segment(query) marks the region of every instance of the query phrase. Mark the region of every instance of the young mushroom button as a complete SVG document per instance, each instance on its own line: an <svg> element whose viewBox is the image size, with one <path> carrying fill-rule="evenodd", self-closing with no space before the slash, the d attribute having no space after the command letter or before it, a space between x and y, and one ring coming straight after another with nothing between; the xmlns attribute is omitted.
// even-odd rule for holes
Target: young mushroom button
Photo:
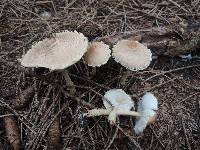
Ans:
<svg viewBox="0 0 200 150"><path fill-rule="evenodd" d="M89 46L86 53L85 54L84 58L86 62L89 66L96 67L96 66L98 67L104 64L106 64L109 59L111 55L111 50L110 50L108 45L107 45L102 42L92 42Z"/></svg>

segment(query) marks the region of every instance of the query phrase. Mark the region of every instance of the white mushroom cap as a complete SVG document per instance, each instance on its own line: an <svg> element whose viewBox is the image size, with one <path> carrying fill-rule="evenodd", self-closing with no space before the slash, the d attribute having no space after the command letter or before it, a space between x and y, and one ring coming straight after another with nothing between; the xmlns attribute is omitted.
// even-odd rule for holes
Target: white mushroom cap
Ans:
<svg viewBox="0 0 200 150"><path fill-rule="evenodd" d="M115 45L114 46L112 50L113 50L113 54L112 55L116 61L125 67L133 71L141 70L145 69L149 66L152 59L152 55L151 51L147 47L140 43L136 41L128 40L121 40Z"/></svg>
<svg viewBox="0 0 200 150"><path fill-rule="evenodd" d="M84 58L88 65L91 66L95 67L98 66L98 67L104 64L106 64L109 59L111 55L111 50L110 50L108 45L107 45L102 42L92 42L90 46L88 48Z"/></svg>
<svg viewBox="0 0 200 150"><path fill-rule="evenodd" d="M79 61L86 51L87 49L88 43L88 39L81 33L68 31L64 31L66 32L56 33L54 38L47 38L39 42L32 46L32 47L23 57L21 61L21 64L26 67L43 67L48 68L52 70L61 69L67 68L68 66L72 65L78 61Z"/></svg>
<svg viewBox="0 0 200 150"><path fill-rule="evenodd" d="M143 99L138 102L138 111L146 110L149 109L154 110L158 110L158 103L157 99L152 93L148 92L141 98Z"/></svg>
<svg viewBox="0 0 200 150"><path fill-rule="evenodd" d="M138 134L142 133L144 129L145 129L147 125L155 121L156 115L155 109L156 110L158 110L158 102L155 96L152 94L148 92L149 93L146 93L138 103L138 107L137 111L141 113L143 115L139 117L137 117L136 123L134 129L135 133Z"/></svg>
<svg viewBox="0 0 200 150"><path fill-rule="evenodd" d="M121 89L110 89L112 90L107 91L104 96L103 98L103 102L104 106L108 109L112 109L112 107L113 106L115 109L124 110L131 110L129 109L134 108L134 103L129 95L128 95ZM111 105L109 104L112 104L112 106Z"/></svg>
<svg viewBox="0 0 200 150"><path fill-rule="evenodd" d="M108 118L108 119L110 123L111 124L116 123L117 113L117 111L126 111L132 109L130 108L134 108L134 103L129 95L128 95L121 89L113 89L108 91L107 91L104 96L103 99L103 103L106 108L106 109L110 109L112 110L109 115Z"/></svg>

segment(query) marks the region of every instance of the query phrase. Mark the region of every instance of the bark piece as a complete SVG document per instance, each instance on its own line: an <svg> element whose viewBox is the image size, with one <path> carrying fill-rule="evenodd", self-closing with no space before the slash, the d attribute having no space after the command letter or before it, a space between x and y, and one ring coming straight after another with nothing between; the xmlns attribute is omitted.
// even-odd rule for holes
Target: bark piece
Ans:
<svg viewBox="0 0 200 150"><path fill-rule="evenodd" d="M10 143L12 148L15 150L21 150L22 148L20 138L20 132L16 121L14 117L15 116L7 116L5 117L4 118L4 123L5 127L6 135L7 138L9 143Z"/></svg>
<svg viewBox="0 0 200 150"><path fill-rule="evenodd" d="M58 116L51 125L48 131L48 149L51 150L60 150L62 149L61 142L61 137L60 124Z"/></svg>

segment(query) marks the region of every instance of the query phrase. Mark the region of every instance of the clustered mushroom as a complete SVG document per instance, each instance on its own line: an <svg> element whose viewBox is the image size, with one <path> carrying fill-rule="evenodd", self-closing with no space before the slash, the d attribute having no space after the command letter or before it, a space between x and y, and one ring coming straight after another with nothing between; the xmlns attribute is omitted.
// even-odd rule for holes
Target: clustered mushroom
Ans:
<svg viewBox="0 0 200 150"><path fill-rule="evenodd" d="M84 56L85 61L89 66L96 67L106 64L109 59L111 55L111 51L108 45L102 42L94 42L88 43L88 39L81 33L69 31L63 31L65 32L55 33L52 38L47 38L33 45L31 49L22 57L21 61L21 65L27 67L43 67L48 68L51 70L61 70L66 68L74 64L78 61ZM145 46L137 41L127 40L121 40L116 43L113 47L112 51L112 55L115 60L123 66L133 71L146 69L149 65L152 59L152 55L150 50Z"/></svg>
<svg viewBox="0 0 200 150"><path fill-rule="evenodd" d="M111 125L112 124L116 123L116 120L117 116L122 115L134 116L136 117L136 121L134 129L135 133L138 134L142 133L148 124L150 124L154 122L156 118L156 110L158 110L158 103L156 97L151 93L146 93L138 103L137 111L133 111L134 109L134 103L129 95L128 95L121 89L113 89L106 92L103 98L103 103L106 109L96 109L88 110L88 112L84 114L84 116L89 117L99 116L104 115L108 115L108 119Z"/></svg>
<svg viewBox="0 0 200 150"><path fill-rule="evenodd" d="M68 82L73 89L73 83L70 78L68 74L64 69L74 64L78 61L84 56L84 59L89 66L96 67L106 64L111 56L111 51L108 45L102 42L94 42L88 43L88 39L81 33L69 31L63 31L65 32L55 33L52 38L47 38L33 45L31 49L22 57L21 61L21 65L27 67L43 67L48 68L51 70L62 70ZM103 103L106 109L96 109L90 110L84 115L88 117L104 115L108 115L108 119L111 124L116 123L117 116L122 115L136 116L136 124L134 128L136 135L142 132L148 124L155 120L156 112L158 108L157 103L157 99L150 93L145 94L139 102L138 106L137 111L133 111L134 109L134 103L129 95L126 94L123 90L119 89L113 89L106 92L103 98ZM152 59L152 55L150 50L145 46L137 41L129 40L120 40L113 46L112 51L112 56L116 62L120 63L123 66L133 71L141 70L145 69L149 66Z"/></svg>

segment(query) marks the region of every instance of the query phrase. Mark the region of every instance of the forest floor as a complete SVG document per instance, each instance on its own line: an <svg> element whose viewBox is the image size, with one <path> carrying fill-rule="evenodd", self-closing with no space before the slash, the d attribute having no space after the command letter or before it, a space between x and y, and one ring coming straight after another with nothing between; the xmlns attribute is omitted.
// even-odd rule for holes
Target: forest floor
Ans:
<svg viewBox="0 0 200 150"><path fill-rule="evenodd" d="M20 58L30 49L31 45L49 36L53 33L66 30L76 30L83 33L91 41L96 38L155 27L165 27L185 21L198 21L200 18L200 1L196 0L168 0L164 1L156 0L99 0L101 1L89 0L85 1L79 0L8 0L1 0L0 3L0 114L0 149L5 150L11 149L11 145L6 135L5 119L10 116L14 116L17 126L22 147L26 150L48 149L50 134L48 130L52 123L57 122L58 126L55 130L59 130L55 136L59 136L60 140L61 149L92 149L96 150L105 149L146 149L157 150L166 149L197 150L200 146L200 69L199 51L195 51L191 54L196 58L186 59L177 56L173 57L163 55L155 57L149 67L145 70L132 72L127 70L111 58L107 64L97 68L95 72L92 68L87 66L83 60L81 60L67 69L70 76L76 87L76 93L70 96L70 89L67 87L65 77L61 72L50 72L46 69L29 69L25 68L20 65ZM145 92L150 91L158 98L159 106L158 116L156 122L145 129L143 135L138 136L133 133L132 129L134 122L134 118L126 117L120 117L120 125L110 126L106 117L98 117L81 120L80 114L90 108L83 101L90 104L92 107L103 108L102 97L106 91L113 88L120 88L124 90L137 102ZM34 88L34 93L30 97L27 105L21 109L12 108L11 103L16 100L16 95L19 95L29 87Z"/></svg>

